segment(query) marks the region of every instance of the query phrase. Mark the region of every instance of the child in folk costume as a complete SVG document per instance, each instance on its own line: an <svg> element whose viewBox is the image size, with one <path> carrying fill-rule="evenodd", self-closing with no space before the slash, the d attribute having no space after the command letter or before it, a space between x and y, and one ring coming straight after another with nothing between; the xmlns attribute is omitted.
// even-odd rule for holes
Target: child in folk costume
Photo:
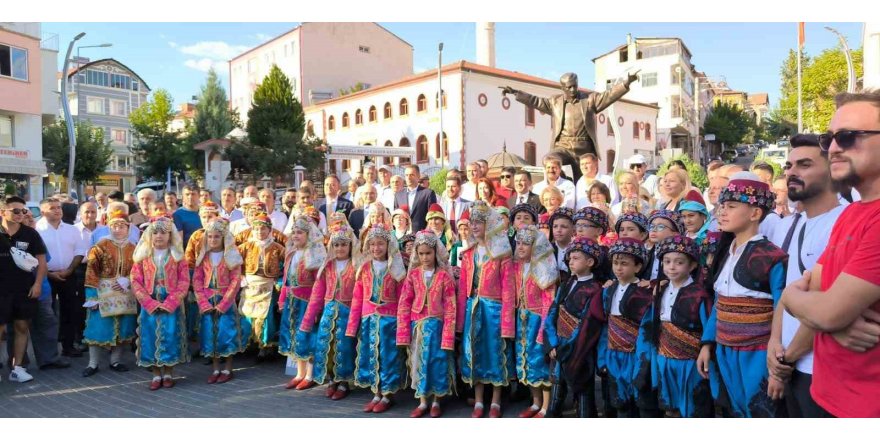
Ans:
<svg viewBox="0 0 880 440"><path fill-rule="evenodd" d="M649 216L649 229L648 240L644 242L647 250L647 259L639 276L643 280L656 280L660 274L660 260L657 256L657 250L656 245L664 239L676 235L685 234L686 231L679 212L663 209L656 210Z"/></svg>
<svg viewBox="0 0 880 440"><path fill-rule="evenodd" d="M543 323L555 295L558 272L550 241L533 225L524 225L516 232L516 260L513 265L514 286L517 290L516 295L516 328L515 355L517 376L520 383L531 388L532 405L519 414L519 418L545 418L550 401L550 372L543 348Z"/></svg>
<svg viewBox="0 0 880 440"><path fill-rule="evenodd" d="M438 203L434 203L430 206L426 215L427 229L430 230L439 237L442 243L447 250L447 254L453 245L455 240L455 235L447 220L447 219L442 207Z"/></svg>
<svg viewBox="0 0 880 440"><path fill-rule="evenodd" d="M560 418L566 394L571 391L575 400L578 417L595 417L597 413L595 402L595 378L597 358L597 346L602 326L605 321L602 305L602 283L594 278L591 270L604 258L601 247L595 242L586 238L575 238L566 253L572 276L558 287L557 293L544 321L544 351L549 356L552 385L551 398L548 414Z"/></svg>
<svg viewBox="0 0 880 440"><path fill-rule="evenodd" d="M251 334L248 321L241 316L238 306L238 297L242 277L241 268L243 260L235 244L235 240L229 229L229 222L225 219L219 218L207 224L200 249L196 258L192 283L201 317L200 330L201 356L212 359L213 371L208 380L209 384L224 383L232 379L232 370L233 356L246 350ZM220 358L225 358L225 367L220 370Z"/></svg>
<svg viewBox="0 0 880 440"><path fill-rule="evenodd" d="M112 234L100 240L89 252L85 280L85 296L87 301L97 300L98 305L87 310L83 341L89 346L89 364L82 374L84 378L97 373L100 353L102 348L111 349L110 368L115 371L122 372L129 370L121 361L123 347L135 339L136 333L137 305L130 289L129 277L133 263L132 258L135 246L128 241L129 229L128 214L123 211L110 211L107 216L107 224Z"/></svg>
<svg viewBox="0 0 880 440"><path fill-rule="evenodd" d="M415 234L405 234L401 240L399 246L401 257L404 263L405 268L408 270L411 257L414 253L414 248ZM367 244L363 243L365 249Z"/></svg>
<svg viewBox="0 0 880 440"><path fill-rule="evenodd" d="M209 200L199 206L198 214L201 222L202 228L194 231L186 245L184 255L190 269L190 277L192 278L195 269L197 265L196 261L199 254L204 248L205 232L208 225L215 220L220 217L219 206L215 203ZM194 285L188 294L186 303L187 331L191 341L199 341L199 336L200 324L202 320L200 312L200 308L197 304Z"/></svg>
<svg viewBox="0 0 880 440"><path fill-rule="evenodd" d="M637 213L627 213L619 216L615 224L615 231L617 234L618 238L629 238L636 239L642 242L646 241L648 237L649 220L645 215L635 212Z"/></svg>
<svg viewBox="0 0 880 440"><path fill-rule="evenodd" d="M347 328L346 336L358 338L355 366L355 384L360 387L370 388L375 396L364 408L365 412L382 413L392 406L390 396L406 385L406 372L405 353L396 345L397 327L397 316L399 296L406 272L396 241L388 227L381 223L373 226L364 233L367 249L366 261L358 269Z"/></svg>
<svg viewBox="0 0 880 440"><path fill-rule="evenodd" d="M718 246L719 251L710 272L715 294L715 306L704 329L698 363L700 374L709 378L715 403L733 415L740 417L766 417L775 415L777 403L768 398L768 370L766 364L766 350L770 335L774 309L785 286L787 261L787 255L758 232L759 224L775 208L775 197L769 186L751 172L740 172L733 175L719 197L718 226L724 233ZM713 351L716 362L714 366L710 365Z"/></svg>
<svg viewBox="0 0 880 440"><path fill-rule="evenodd" d="M608 230L608 215L603 211L594 207L588 206L577 211L573 217L575 224L575 232L577 236L588 238L600 244L603 248L603 252L607 255L608 247L602 244L601 239L605 235ZM611 267L611 263L608 258L605 258L599 267L595 268L593 272L600 279L607 280L613 278Z"/></svg>
<svg viewBox="0 0 880 440"><path fill-rule="evenodd" d="M138 366L151 368L153 373L150 389L154 391L162 387L174 387L173 368L176 364L188 362L190 358L186 330L186 318L183 304L190 285L189 268L184 258L182 246L182 238L170 218L156 218L151 220L133 254L133 266L131 272L131 283L133 292L141 306L138 322L138 345L136 357Z"/></svg>
<svg viewBox="0 0 880 440"><path fill-rule="evenodd" d="M489 416L495 418L501 416L500 402L502 387L506 386L514 373L512 340L515 336L515 292L511 268L511 250L505 227L498 213L482 201L476 201L470 208L471 231L473 236L472 246L461 254L461 262L456 321L457 331L463 333L462 340L461 373L463 381L475 388L475 404L472 417L477 418L482 417L484 409L484 388L486 384L493 385L492 400Z"/></svg>
<svg viewBox="0 0 880 440"><path fill-rule="evenodd" d="M656 347L652 362L651 383L657 390L660 410L676 411L683 417L713 417L714 413L709 382L699 374L696 360L699 353L702 334L712 309L712 298L699 279L700 250L693 239L679 235L661 241L658 245L658 257L662 259L664 277L652 287L656 293L652 313L652 328L651 343Z"/></svg>
<svg viewBox="0 0 880 440"><path fill-rule="evenodd" d="M433 231L425 230L416 234L415 253L412 257L409 271L401 292L397 316L397 344L408 348L409 368L412 386L421 404L410 413L411 418L422 417L428 410L428 398L432 398L430 417L439 417L442 413L439 403L439 398L453 393L455 381L454 355L456 308L456 283L449 270L446 249L440 238Z"/></svg>
<svg viewBox="0 0 880 440"><path fill-rule="evenodd" d="M249 239L237 247L244 261L243 269L244 279L242 286L239 309L251 330L251 338L261 349L260 353L264 358L270 348L278 344L277 301L276 284L281 276L285 251L284 246L276 242L272 234L273 230L271 220L266 213L259 213L253 217L250 230L251 235Z"/></svg>
<svg viewBox="0 0 880 440"><path fill-rule="evenodd" d="M315 334L311 331L301 331L300 326L307 309L318 270L325 263L327 255L322 234L311 217L302 215L295 218L288 238L284 269L284 274L278 306L282 312L279 333L279 353L296 361L297 373L286 386L287 389L295 388L301 390L311 388L315 383L312 376Z"/></svg>
<svg viewBox="0 0 880 440"><path fill-rule="evenodd" d="M651 323L651 316L648 312L653 301L652 291L649 284L639 282L637 275L647 260L646 251L642 243L636 239L620 238L610 247L609 254L616 280L606 284L603 294L603 307L608 325L603 328L599 346L599 368L602 374L607 374L610 400L605 402L619 411L625 411L629 417L644 417L657 416L656 399L652 392L650 383L651 347L645 338L645 326Z"/></svg>
<svg viewBox="0 0 880 440"><path fill-rule="evenodd" d="M313 368L313 379L318 385L330 381L325 395L333 400L339 400L347 396L354 378L356 339L345 335L351 308L357 264L360 260L359 244L353 230L347 223L331 226L327 253L334 258L328 258L319 270L306 311L299 328L302 332L313 332L316 322L318 326L315 338L315 354Z"/></svg>
<svg viewBox="0 0 880 440"><path fill-rule="evenodd" d="M694 239L696 245L699 247L705 238L713 219L707 208L703 199L698 190L692 188L686 195L684 199L680 201L678 210L681 215L687 237Z"/></svg>

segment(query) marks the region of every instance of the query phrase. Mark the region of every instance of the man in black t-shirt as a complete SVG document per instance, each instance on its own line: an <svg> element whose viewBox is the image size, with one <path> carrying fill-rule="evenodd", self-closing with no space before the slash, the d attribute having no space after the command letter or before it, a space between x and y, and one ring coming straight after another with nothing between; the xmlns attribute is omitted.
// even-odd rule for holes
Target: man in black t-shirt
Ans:
<svg viewBox="0 0 880 440"><path fill-rule="evenodd" d="M6 325L11 322L15 330L14 345L14 357L11 364L13 368L9 375L9 381L26 382L34 378L21 366L27 346L29 334L29 323L38 310L38 300L42 292L42 283L47 273L46 256L46 247L40 235L33 229L22 224L27 210L24 200L18 197L8 197L0 206L2 213L2 224L0 224L0 286L4 287L0 291L0 339L6 331ZM37 257L39 264L34 272L27 272L16 266L11 253L11 246Z"/></svg>

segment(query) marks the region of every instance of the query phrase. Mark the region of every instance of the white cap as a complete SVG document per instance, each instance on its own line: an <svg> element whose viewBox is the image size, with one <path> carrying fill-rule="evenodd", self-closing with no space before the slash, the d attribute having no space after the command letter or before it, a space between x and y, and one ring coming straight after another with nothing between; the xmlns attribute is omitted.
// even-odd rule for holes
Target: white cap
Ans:
<svg viewBox="0 0 880 440"><path fill-rule="evenodd" d="M257 198L251 197L245 197L240 200L240 206L244 207L244 206L260 202Z"/></svg>
<svg viewBox="0 0 880 440"><path fill-rule="evenodd" d="M384 170L390 173L392 173L392 168L389 166L387 165L383 165L378 168L380 170Z"/></svg>
<svg viewBox="0 0 880 440"><path fill-rule="evenodd" d="M634 164L646 164L646 158L641 154L636 154L632 156L631 156L628 162L630 166Z"/></svg>

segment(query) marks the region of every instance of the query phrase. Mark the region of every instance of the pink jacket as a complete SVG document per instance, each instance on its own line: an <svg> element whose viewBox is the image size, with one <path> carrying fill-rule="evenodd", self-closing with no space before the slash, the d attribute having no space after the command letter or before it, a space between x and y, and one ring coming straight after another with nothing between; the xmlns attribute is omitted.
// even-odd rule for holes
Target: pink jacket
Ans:
<svg viewBox="0 0 880 440"><path fill-rule="evenodd" d="M501 320L501 338L513 338L515 334L515 323L514 318L516 291L513 285L512 262L508 256L502 259L491 259L482 266L479 277L480 281L476 295L480 297L498 301L502 303ZM467 300L471 294L473 284L475 268L473 258L477 247L473 247L463 252L460 262L461 268L459 284L456 325L456 332L463 332Z"/></svg>
<svg viewBox="0 0 880 440"><path fill-rule="evenodd" d="M224 297L216 307L220 313L226 313L235 303L240 287L242 275L240 265L230 270L223 261L218 265L216 277L218 286L215 288L209 288L214 268L212 264L210 258L204 258L200 266L194 268L192 283L200 313L206 313L211 307L210 298L215 295L220 294Z"/></svg>
<svg viewBox="0 0 880 440"><path fill-rule="evenodd" d="M366 261L361 267L355 283L346 335L350 337L356 337L362 316L367 316L374 313L386 316L397 316L397 312L400 289L402 284L393 278L390 271L386 271L380 296L380 305L369 300L372 293L373 275L370 261Z"/></svg>
<svg viewBox="0 0 880 440"><path fill-rule="evenodd" d="M133 265L130 277L133 293L140 304L151 314L160 306L169 312L174 312L184 299L187 294L190 283L189 267L185 259L179 261L169 258L164 268L165 272L165 285L168 295L163 302L152 298L157 274L157 269L151 258L147 258Z"/></svg>
<svg viewBox="0 0 880 440"><path fill-rule="evenodd" d="M293 254L291 252L286 258L283 271L283 280L278 303L279 309L283 309L283 305L286 303L288 295L292 293L294 297L304 300L309 301L309 300L318 270L305 270L305 259L300 259L297 269L297 276L296 280L299 286L294 287L288 285L289 267L291 263Z"/></svg>
<svg viewBox="0 0 880 440"><path fill-rule="evenodd" d="M523 264L516 262L512 263L514 285L516 289L516 305L517 309L523 308L529 311L539 314L541 317L541 325L537 339L537 343L543 343L543 324L549 309L554 299L556 288L555 283L546 289L541 289L538 285L533 277L529 277L525 285L525 289L522 288L523 276Z"/></svg>
<svg viewBox="0 0 880 440"><path fill-rule="evenodd" d="M454 350L456 314L456 297L455 282L452 276L445 270L436 271L430 289L426 288L421 267L411 270L404 282L401 292L397 316L397 345L409 345L412 336L411 323L429 317L437 317L443 320L441 343L441 348L445 350Z"/></svg>
<svg viewBox="0 0 880 440"><path fill-rule="evenodd" d="M348 265L341 275L340 285L339 289L335 288L340 275L336 273L336 267L335 260L329 259L325 264L323 271L320 276L316 281L312 289L308 305L300 327L300 331L310 332L319 319L324 307L326 303L335 299L351 308L353 290L354 292L356 268L352 262Z"/></svg>

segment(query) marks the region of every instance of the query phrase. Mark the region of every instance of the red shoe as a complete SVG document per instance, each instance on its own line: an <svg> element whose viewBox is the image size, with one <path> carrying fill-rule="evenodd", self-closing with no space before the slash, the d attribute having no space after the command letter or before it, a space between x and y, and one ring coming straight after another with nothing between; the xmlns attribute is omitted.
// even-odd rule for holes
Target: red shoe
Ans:
<svg viewBox="0 0 880 440"><path fill-rule="evenodd" d="M227 374L228 373L221 373L219 377L218 378L216 383L219 384L225 383L229 381L233 378L233 374L231 371Z"/></svg>
<svg viewBox="0 0 880 440"><path fill-rule="evenodd" d="M389 400L380 400L373 408L373 413L382 413L386 411L392 406L392 402Z"/></svg>
<svg viewBox="0 0 880 440"><path fill-rule="evenodd" d="M155 391L161 388L162 386L162 380L152 380L150 384L149 388L151 391Z"/></svg>
<svg viewBox="0 0 880 440"><path fill-rule="evenodd" d="M540 410L541 409L535 409L531 406L519 413L518 417L521 418L531 418L535 416Z"/></svg>
<svg viewBox="0 0 880 440"><path fill-rule="evenodd" d="M365 406L363 411L367 413L373 412L374 407L380 402L377 400L370 400Z"/></svg>
<svg viewBox="0 0 880 440"><path fill-rule="evenodd" d="M293 389L297 387L299 383L304 379L302 378L297 378L295 377L288 382L285 387L287 389Z"/></svg>
<svg viewBox="0 0 880 440"><path fill-rule="evenodd" d="M299 391L300 390L305 390L310 388L316 385L314 381L312 380L303 380L297 385L295 389Z"/></svg>
<svg viewBox="0 0 880 440"><path fill-rule="evenodd" d="M209 377L207 381L208 384L215 384L220 376L220 373L218 372L213 372Z"/></svg>
<svg viewBox="0 0 880 440"><path fill-rule="evenodd" d="M336 401L340 400L346 397L349 393L349 389L340 387L335 391L331 397L331 400Z"/></svg>
<svg viewBox="0 0 880 440"><path fill-rule="evenodd" d="M544 413L541 413L540 411L536 413L532 418L544 418L546 417Z"/></svg>
<svg viewBox="0 0 880 440"><path fill-rule="evenodd" d="M430 417L433 418L437 418L441 416L442 415L442 411L440 406L438 405L432 405L430 411Z"/></svg>
<svg viewBox="0 0 880 440"><path fill-rule="evenodd" d="M484 411L484 407L477 407L475 406L472 412L471 417L472 418L481 418L483 415Z"/></svg>
<svg viewBox="0 0 880 440"><path fill-rule="evenodd" d="M489 414L489 418L500 418L502 414L500 406L492 405L490 408Z"/></svg>
<svg viewBox="0 0 880 440"><path fill-rule="evenodd" d="M338 387L338 383L332 383L326 388L325 393L325 397L330 398L334 395Z"/></svg>
<svg viewBox="0 0 880 440"><path fill-rule="evenodd" d="M420 418L425 415L428 411L427 407L421 408L423 407L416 407L415 409L411 411L410 416L410 418Z"/></svg>
<svg viewBox="0 0 880 440"><path fill-rule="evenodd" d="M173 379L169 377L165 377L162 382L162 386L165 388L170 388L174 387L175 383Z"/></svg>

